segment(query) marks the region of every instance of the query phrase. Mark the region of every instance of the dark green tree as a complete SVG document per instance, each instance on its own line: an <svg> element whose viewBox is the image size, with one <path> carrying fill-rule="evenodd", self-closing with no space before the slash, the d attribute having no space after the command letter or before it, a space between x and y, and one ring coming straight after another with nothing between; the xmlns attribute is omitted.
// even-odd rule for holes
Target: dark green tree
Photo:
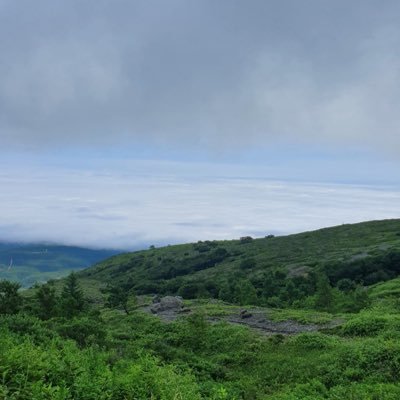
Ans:
<svg viewBox="0 0 400 400"><path fill-rule="evenodd" d="M251 269L256 267L256 260L253 258L247 258L243 260L242 260L239 266L243 270Z"/></svg>
<svg viewBox="0 0 400 400"><path fill-rule="evenodd" d="M331 311L333 307L334 301L333 291L328 278L325 274L321 274L317 281L317 288L315 296L315 308L322 311Z"/></svg>
<svg viewBox="0 0 400 400"><path fill-rule="evenodd" d="M62 315L68 318L71 318L81 313L84 309L86 305L86 302L83 291L80 287L75 273L72 272L66 279L66 282L63 288L61 296L61 307Z"/></svg>
<svg viewBox="0 0 400 400"><path fill-rule="evenodd" d="M353 293L353 312L358 312L363 309L368 307L371 303L371 301L369 297L367 289L361 286L357 286Z"/></svg>
<svg viewBox="0 0 400 400"><path fill-rule="evenodd" d="M107 306L111 308L115 308L122 307L126 314L128 315L129 313L128 304L129 296L128 291L119 286L109 286L107 289L108 296L107 299L107 303L106 301Z"/></svg>
<svg viewBox="0 0 400 400"><path fill-rule="evenodd" d="M284 288L282 288L279 297L280 297L282 301L289 303L287 304L292 304L293 302L301 297L301 293L296 286L292 280L287 280L287 281Z"/></svg>
<svg viewBox="0 0 400 400"><path fill-rule="evenodd" d="M345 278L340 280L339 280L336 285L337 288L342 291L346 293L348 293L356 289L356 283L353 281L347 278Z"/></svg>
<svg viewBox="0 0 400 400"><path fill-rule="evenodd" d="M257 291L253 284L247 279L242 279L244 280L239 281L237 285L236 284L235 293L236 301L241 305L257 305L259 301L258 300Z"/></svg>
<svg viewBox="0 0 400 400"><path fill-rule="evenodd" d="M186 299L193 299L198 297L200 285L199 283L195 283L189 282L184 284L179 288L178 293L181 296Z"/></svg>
<svg viewBox="0 0 400 400"><path fill-rule="evenodd" d="M7 280L2 280L0 283L0 314L16 314L20 310L23 301L22 297L19 293L20 284L16 282L12 282Z"/></svg>
<svg viewBox="0 0 400 400"><path fill-rule="evenodd" d="M36 310L38 317L44 320L54 317L57 313L58 299L56 295L55 288L48 285L41 285L35 294L36 306Z"/></svg>
<svg viewBox="0 0 400 400"><path fill-rule="evenodd" d="M220 289L218 293L218 298L221 300L228 302L234 302L234 288L227 282L225 282L221 284Z"/></svg>

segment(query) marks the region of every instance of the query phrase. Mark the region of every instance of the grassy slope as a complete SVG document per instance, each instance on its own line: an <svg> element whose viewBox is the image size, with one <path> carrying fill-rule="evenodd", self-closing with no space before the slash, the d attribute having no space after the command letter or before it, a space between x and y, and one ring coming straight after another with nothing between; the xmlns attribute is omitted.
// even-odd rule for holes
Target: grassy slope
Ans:
<svg viewBox="0 0 400 400"><path fill-rule="evenodd" d="M140 287L144 282L157 283L177 280L186 282L195 281L220 281L232 278L233 274L240 271L240 264L244 259L253 258L256 262L256 266L244 272L249 276L255 276L270 268L278 267L286 269L290 274L310 269L321 263L332 261L344 261L379 254L390 249L400 250L400 220L396 219L344 225L315 231L281 237L257 239L253 240L249 243L242 243L238 240L210 242L208 251L202 252L196 251L196 244L185 244L118 255L104 261L91 268L80 272L81 277L100 284L109 283L123 283L130 279L134 287ZM212 266L196 271L186 271L188 265L192 265L213 252L220 247L227 250L228 256L222 261ZM178 277L164 277L172 267Z"/></svg>

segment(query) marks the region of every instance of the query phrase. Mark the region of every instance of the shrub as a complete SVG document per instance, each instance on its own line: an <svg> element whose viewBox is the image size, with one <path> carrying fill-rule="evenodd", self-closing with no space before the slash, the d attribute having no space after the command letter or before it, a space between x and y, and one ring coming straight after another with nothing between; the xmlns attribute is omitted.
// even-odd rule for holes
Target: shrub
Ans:
<svg viewBox="0 0 400 400"><path fill-rule="evenodd" d="M367 315L363 315L345 323L342 327L342 334L350 336L372 336L377 334L382 331L387 327L388 323L388 318L383 316Z"/></svg>
<svg viewBox="0 0 400 400"><path fill-rule="evenodd" d="M319 333L303 333L292 337L291 341L292 344L299 347L310 350L320 350L324 349L329 348L337 344L337 340L335 338Z"/></svg>
<svg viewBox="0 0 400 400"><path fill-rule="evenodd" d="M61 320L56 326L56 330L62 337L71 339L75 340L80 347L84 347L92 344L96 344L101 346L105 344L106 332L101 322L87 317L83 317L79 318L75 318L62 322Z"/></svg>

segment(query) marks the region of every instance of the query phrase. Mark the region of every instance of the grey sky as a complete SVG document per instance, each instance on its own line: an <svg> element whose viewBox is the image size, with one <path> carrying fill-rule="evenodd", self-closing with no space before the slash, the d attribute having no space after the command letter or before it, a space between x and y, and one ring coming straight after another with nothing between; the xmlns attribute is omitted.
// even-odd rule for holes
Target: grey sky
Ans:
<svg viewBox="0 0 400 400"><path fill-rule="evenodd" d="M390 151L397 155L400 142L398 111L400 98L400 31L398 27L400 5L398 1L289 0L281 1L256 0L246 1L231 0L67 1L0 0L0 138L4 148L40 148L56 145L76 146L144 141L206 147L219 147L248 144L266 146L278 137L294 142L303 140L321 143L368 147Z"/></svg>

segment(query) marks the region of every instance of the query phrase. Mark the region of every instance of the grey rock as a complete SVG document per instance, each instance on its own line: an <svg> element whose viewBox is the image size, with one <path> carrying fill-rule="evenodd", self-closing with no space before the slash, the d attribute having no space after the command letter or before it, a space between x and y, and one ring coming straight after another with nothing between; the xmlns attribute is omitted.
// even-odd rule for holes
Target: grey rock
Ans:
<svg viewBox="0 0 400 400"><path fill-rule="evenodd" d="M180 298L172 296L166 296L161 298L159 302L154 304L151 308L151 312L153 313L157 313L169 310L174 310L178 311L179 310L183 307L183 302Z"/></svg>

